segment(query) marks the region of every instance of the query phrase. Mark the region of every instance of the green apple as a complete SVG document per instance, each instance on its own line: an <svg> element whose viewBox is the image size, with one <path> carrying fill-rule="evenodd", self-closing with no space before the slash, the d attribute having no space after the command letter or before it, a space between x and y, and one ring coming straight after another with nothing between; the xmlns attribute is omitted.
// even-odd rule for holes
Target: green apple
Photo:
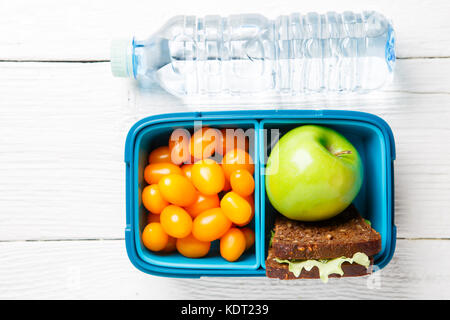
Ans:
<svg viewBox="0 0 450 320"><path fill-rule="evenodd" d="M269 157L266 168L266 190L268 198L275 209L288 218L303 221L316 221L328 219L342 212L356 197L361 187L363 178L363 167L361 159L356 149L344 136L329 128L316 125L304 125L291 130L282 137L274 147Z"/></svg>

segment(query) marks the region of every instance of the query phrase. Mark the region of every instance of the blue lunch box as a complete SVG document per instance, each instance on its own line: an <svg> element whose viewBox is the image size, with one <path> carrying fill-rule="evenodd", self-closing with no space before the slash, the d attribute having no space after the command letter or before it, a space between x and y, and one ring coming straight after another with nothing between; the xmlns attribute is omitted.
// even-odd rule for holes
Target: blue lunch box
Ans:
<svg viewBox="0 0 450 320"><path fill-rule="evenodd" d="M395 158L395 145L392 131L385 121L374 115L361 112L334 110L264 110L260 111L229 111L180 113L156 115L138 121L130 130L127 136L125 148L126 178L126 221L125 236L127 252L130 260L139 270L156 276L196 278L202 276L265 276L265 262L270 234L273 224L274 210L265 194L264 166L270 147L263 133L275 129L279 130L281 136L288 131L303 124L317 124L332 128L344 135L357 149L361 156L364 166L364 183L354 203L363 217L371 221L373 228L380 233L382 241L382 249L374 258L374 265L380 269L387 265L394 253L396 240L396 228L394 222L394 183L393 162ZM141 191L146 185L143 175L144 169L148 162L148 153L158 146L167 145L171 132L176 128L193 129L196 121L202 121L202 125L218 128L231 128L254 129L254 147L249 152L255 163L255 178L255 215L250 227L255 231L255 245L244 253L238 261L231 263L222 258L218 252L217 241L213 242L209 253L205 258L193 259L184 257L178 253L163 254L151 252L142 245L141 233L146 224L146 210L140 202Z"/></svg>

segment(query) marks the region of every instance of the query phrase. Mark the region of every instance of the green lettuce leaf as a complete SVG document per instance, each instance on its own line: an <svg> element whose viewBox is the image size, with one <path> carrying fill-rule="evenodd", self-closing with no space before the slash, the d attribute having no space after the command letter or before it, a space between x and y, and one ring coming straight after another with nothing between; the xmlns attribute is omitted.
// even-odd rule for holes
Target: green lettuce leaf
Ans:
<svg viewBox="0 0 450 320"><path fill-rule="evenodd" d="M313 267L317 267L319 270L320 279L325 283L329 282L328 281L329 274L337 274L342 276L344 273L341 267L342 263L347 262L352 263L350 264L356 263L365 267L368 268L370 264L370 260L366 254L360 252L356 252L352 258L343 257L327 260L283 260L276 258L274 259L279 263L285 263L289 264L289 271L293 273L295 277L299 277L303 269L310 271Z"/></svg>

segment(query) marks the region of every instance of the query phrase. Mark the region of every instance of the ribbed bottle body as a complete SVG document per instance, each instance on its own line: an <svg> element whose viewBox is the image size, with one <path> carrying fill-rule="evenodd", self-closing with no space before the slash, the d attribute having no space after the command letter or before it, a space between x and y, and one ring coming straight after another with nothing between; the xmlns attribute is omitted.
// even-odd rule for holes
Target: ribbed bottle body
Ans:
<svg viewBox="0 0 450 320"><path fill-rule="evenodd" d="M237 15L228 17L208 16L201 18L190 16L178 16L173 18L155 34L145 41L135 41L135 76L140 80L151 79L157 81L168 91L177 95L271 95L278 94L295 95L318 92L362 92L379 88L390 79L395 59L393 29L388 20L376 12L365 12L358 14L347 12L340 14L330 12L325 14L309 13L304 15L297 13L271 20L256 14Z"/></svg>

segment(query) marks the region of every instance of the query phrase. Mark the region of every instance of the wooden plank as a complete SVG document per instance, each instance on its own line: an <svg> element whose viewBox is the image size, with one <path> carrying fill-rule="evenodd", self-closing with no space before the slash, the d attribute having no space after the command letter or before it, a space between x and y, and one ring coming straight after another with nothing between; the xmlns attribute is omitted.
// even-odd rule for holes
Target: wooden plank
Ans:
<svg viewBox="0 0 450 320"><path fill-rule="evenodd" d="M441 213L450 206L448 195L450 190L450 142L448 138L450 115L450 59L399 60L396 81L384 91L368 95L342 96L333 99L313 96L291 99L286 98L260 101L245 99L234 100L232 106L219 100L188 104L159 90L148 92L137 90L125 80L111 78L108 63L0 63L0 170L0 240L49 239L122 238L125 218L125 205L123 151L126 134L132 124L143 117L155 114L190 110L300 108L357 110L374 113L385 119L392 127L397 142L396 179L396 219L399 237L449 237L450 216Z"/></svg>
<svg viewBox="0 0 450 320"><path fill-rule="evenodd" d="M47 0L36 2L18 1L3 1L0 5L0 29L8 31L0 34L0 59L25 60L96 60L109 59L109 43L112 37L135 34L141 37L147 37L161 27L171 16L185 14L202 16L219 13L224 16L239 13L258 12L270 18L298 11L305 13L312 11L322 12L351 10L355 11L370 10L380 11L393 20L397 36L398 57L437 57L450 56L450 22L448 18L450 10L450 3L444 0L434 1L399 1L379 0L302 2L299 7L288 0L272 1L245 1L233 0L217 2L204 0L193 2L178 0L172 0L170 6L159 6L152 2L145 2L134 0L124 2L103 0L93 2L88 0L68 1Z"/></svg>
<svg viewBox="0 0 450 320"><path fill-rule="evenodd" d="M73 241L27 242L4 242L0 244L0 298L50 299L54 298L71 299L75 298L94 299L255 299L396 299L435 299L450 299L450 291L447 285L450 280L450 259L441 259L443 253L450 251L450 241L428 240L399 240L394 258L388 266L370 277L339 279L331 279L327 285L315 280L297 281L282 281L263 278L222 278L176 279L156 277L145 274L135 269L127 259L123 241L108 241Z"/></svg>

